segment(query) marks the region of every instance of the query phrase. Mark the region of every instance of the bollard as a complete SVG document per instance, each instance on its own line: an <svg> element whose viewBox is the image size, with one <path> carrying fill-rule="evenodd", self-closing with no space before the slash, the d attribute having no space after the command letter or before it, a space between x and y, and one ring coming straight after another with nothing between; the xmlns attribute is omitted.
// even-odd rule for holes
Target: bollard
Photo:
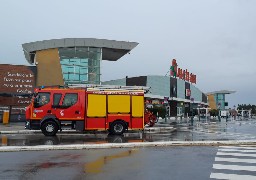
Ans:
<svg viewBox="0 0 256 180"><path fill-rule="evenodd" d="M7 146L7 136L2 136L2 146Z"/></svg>
<svg viewBox="0 0 256 180"><path fill-rule="evenodd" d="M221 122L221 118L218 114L218 118L219 122Z"/></svg>
<svg viewBox="0 0 256 180"><path fill-rule="evenodd" d="M191 124L193 127L193 120L194 122L193 118L195 117L191 116Z"/></svg>
<svg viewBox="0 0 256 180"><path fill-rule="evenodd" d="M3 124L8 124L9 122L9 111L4 111L3 114Z"/></svg>

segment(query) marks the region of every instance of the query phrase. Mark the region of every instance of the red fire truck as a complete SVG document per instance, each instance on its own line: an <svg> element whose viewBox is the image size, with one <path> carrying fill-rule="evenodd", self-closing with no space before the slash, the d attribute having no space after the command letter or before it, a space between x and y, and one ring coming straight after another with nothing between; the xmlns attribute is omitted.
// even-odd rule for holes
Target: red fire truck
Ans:
<svg viewBox="0 0 256 180"><path fill-rule="evenodd" d="M155 117L150 112L144 111L144 90L113 89L87 88L69 88L49 87L47 88L36 88L30 105L26 108L26 128L31 129L40 129L45 136L54 136L57 132L67 128L75 129L79 131L92 130L107 130L112 134L120 135L124 133L124 131L129 129L134 130L143 130L146 123L153 127L155 121Z"/></svg>

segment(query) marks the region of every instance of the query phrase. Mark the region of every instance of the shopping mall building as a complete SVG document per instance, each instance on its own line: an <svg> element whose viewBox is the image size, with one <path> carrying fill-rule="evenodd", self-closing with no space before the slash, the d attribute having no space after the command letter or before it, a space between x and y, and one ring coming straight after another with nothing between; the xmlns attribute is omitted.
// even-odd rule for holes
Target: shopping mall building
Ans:
<svg viewBox="0 0 256 180"><path fill-rule="evenodd" d="M218 109L223 110L228 106L228 102L226 100L226 96L227 94L231 94L235 93L235 91L223 90L219 91L209 92L207 93L209 106L212 109Z"/></svg>
<svg viewBox="0 0 256 180"><path fill-rule="evenodd" d="M48 40L26 43L22 45L26 60L31 64L36 65L37 69L37 75L36 86L46 85L56 85L79 84L100 84L101 66L101 61L104 60L112 61L116 61L129 52L139 44L135 42L129 42L109 40L102 39L84 38L68 38L66 39L58 39Z"/></svg>
<svg viewBox="0 0 256 180"><path fill-rule="evenodd" d="M164 104L167 109L167 114L171 116L186 116L192 108L204 107L208 106L207 100L207 96L196 87L192 84L183 80L175 78L170 76L148 75L149 76L130 77L126 77L126 78L109 81L103 82L103 84L108 85L136 86L145 86L150 87L149 92L145 95L147 104Z"/></svg>
<svg viewBox="0 0 256 180"><path fill-rule="evenodd" d="M67 38L63 39L56 39L33 42L22 44L25 58L31 66L19 66L4 64L0 65L1 82L0 93L0 108L6 108L10 110L17 108L23 109L23 111L17 111L22 115L24 112L24 107L28 105L29 101L26 97L16 95L19 94L27 94L33 92L33 88L37 86L67 85L70 84L94 84L111 85L134 86L145 86L150 87L149 93L145 95L147 104L164 104L168 110L169 116L182 116L189 112L190 108L203 107L208 106L207 96L195 86L196 80L196 76L177 67L177 63L172 64L172 69L170 75L166 76L156 76L152 75L135 77L130 77L122 78L118 77L114 80L103 82L101 80L101 60L116 61L129 52L139 44L135 42L130 42L89 38Z"/></svg>

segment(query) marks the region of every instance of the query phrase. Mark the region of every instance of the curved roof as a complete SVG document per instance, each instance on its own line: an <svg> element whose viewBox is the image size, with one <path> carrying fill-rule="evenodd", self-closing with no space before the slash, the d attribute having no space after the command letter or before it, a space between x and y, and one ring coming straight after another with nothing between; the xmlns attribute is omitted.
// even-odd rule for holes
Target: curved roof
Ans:
<svg viewBox="0 0 256 180"><path fill-rule="evenodd" d="M206 93L207 95L214 94L231 94L237 92L235 91L225 90L222 90L218 91L210 92Z"/></svg>
<svg viewBox="0 0 256 180"><path fill-rule="evenodd" d="M26 60L31 64L35 63L34 62L35 52L41 50L56 48L67 47L97 47L102 48L102 60L106 60L115 61L117 60L126 54L139 44L136 42L131 42L119 41L102 39L88 38L65 38L63 39L56 39L39 41L27 43L22 44L23 49Z"/></svg>

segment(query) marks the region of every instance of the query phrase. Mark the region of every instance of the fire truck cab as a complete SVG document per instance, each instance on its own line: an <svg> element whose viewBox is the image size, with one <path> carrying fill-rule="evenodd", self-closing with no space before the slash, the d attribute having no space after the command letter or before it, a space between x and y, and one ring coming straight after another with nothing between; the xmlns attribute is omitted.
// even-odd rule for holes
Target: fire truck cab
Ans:
<svg viewBox="0 0 256 180"><path fill-rule="evenodd" d="M94 88L79 89L69 88L36 88L31 103L26 110L26 126L30 129L40 129L45 136L55 136L57 132L67 128L74 129L79 131L94 130L107 130L112 134L118 135L123 134L125 130L131 129L136 130L140 130L144 129L144 90L135 90L115 89L113 90L109 89L105 90Z"/></svg>

